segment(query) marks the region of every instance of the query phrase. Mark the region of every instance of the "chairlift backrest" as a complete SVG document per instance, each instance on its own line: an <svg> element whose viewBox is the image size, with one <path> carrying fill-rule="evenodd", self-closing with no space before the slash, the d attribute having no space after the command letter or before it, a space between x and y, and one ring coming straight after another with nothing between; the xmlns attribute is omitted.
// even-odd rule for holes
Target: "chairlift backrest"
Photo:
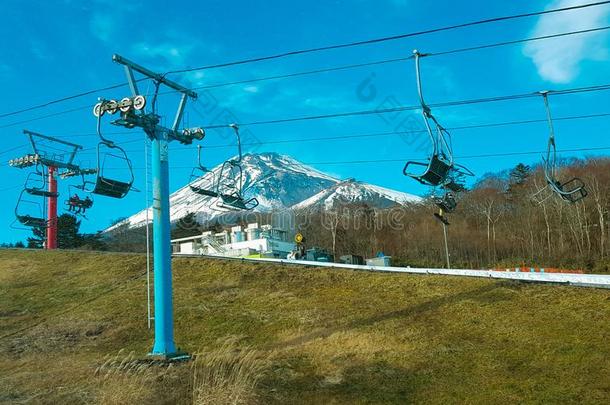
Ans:
<svg viewBox="0 0 610 405"><path fill-rule="evenodd" d="M215 179L215 175L213 171L208 169L202 164L201 155L201 145L198 145L198 167L193 168L189 181L189 185L191 190L195 193L205 196L210 197L218 197L217 187ZM198 184L205 176L211 176L211 187L204 187Z"/></svg>

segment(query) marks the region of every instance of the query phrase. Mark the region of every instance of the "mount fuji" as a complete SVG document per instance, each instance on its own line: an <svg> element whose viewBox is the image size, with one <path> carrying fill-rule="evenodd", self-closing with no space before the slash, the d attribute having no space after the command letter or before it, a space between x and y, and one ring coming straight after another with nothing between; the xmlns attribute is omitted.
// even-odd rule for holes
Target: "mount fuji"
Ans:
<svg viewBox="0 0 610 405"><path fill-rule="evenodd" d="M331 209L336 203L354 203L367 204L376 208L387 208L393 205L421 201L420 197L350 179L343 181L304 164L288 156L275 153L262 153L258 154L244 154L241 165L243 170L244 198L256 197L260 203L254 212L265 212L311 208ZM190 213L194 213L201 224L224 214L212 208L213 199L193 192L188 184L170 195L170 214L172 223ZM191 184L211 190L215 179L220 175L221 164ZM142 210L108 229L109 231L121 225L128 224L130 228L144 226L146 222L146 210ZM149 217L152 218L152 213L149 207Z"/></svg>

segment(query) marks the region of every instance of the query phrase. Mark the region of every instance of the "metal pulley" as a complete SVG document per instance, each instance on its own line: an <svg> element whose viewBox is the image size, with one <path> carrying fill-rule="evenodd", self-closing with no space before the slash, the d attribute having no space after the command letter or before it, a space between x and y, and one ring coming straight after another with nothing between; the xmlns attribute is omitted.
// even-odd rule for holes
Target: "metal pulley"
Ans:
<svg viewBox="0 0 610 405"><path fill-rule="evenodd" d="M93 115L97 117L103 116L107 112L111 114L114 114L119 111L123 113L127 113L133 109L139 111L144 109L146 105L146 97L142 95L138 95L134 97L124 97L119 103L115 100L103 100L99 102L94 106L93 111Z"/></svg>

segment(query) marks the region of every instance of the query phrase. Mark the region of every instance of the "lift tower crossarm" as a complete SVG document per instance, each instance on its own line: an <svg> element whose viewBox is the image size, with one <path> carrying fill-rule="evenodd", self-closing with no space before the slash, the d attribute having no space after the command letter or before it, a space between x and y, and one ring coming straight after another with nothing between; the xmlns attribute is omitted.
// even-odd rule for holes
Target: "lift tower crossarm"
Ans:
<svg viewBox="0 0 610 405"><path fill-rule="evenodd" d="M38 137L44 139L49 140L53 142L62 144L73 148L69 158L66 163L52 162L55 164L49 164L47 165L52 166L70 168L76 167L72 163L76 154L78 150L83 149L81 145L76 144L51 137L38 133L24 129L22 132L28 136L33 149L35 154L40 155L35 143L33 137Z"/></svg>
<svg viewBox="0 0 610 405"><path fill-rule="evenodd" d="M129 86L133 96L138 96L138 86L132 71L135 71L153 80L159 85L163 84L173 89L182 94L171 129L159 126L159 118L154 114L146 114L142 111L137 115L133 115L126 119L121 119L112 123L123 126L140 126L152 138L164 132L170 139L174 139L184 144L191 144L195 133L190 133L187 135L178 129L183 116L188 98L197 99L197 93L173 81L166 78L165 75L154 72L115 53L112 60L124 66ZM156 99L158 89L158 85L154 97Z"/></svg>
<svg viewBox="0 0 610 405"><path fill-rule="evenodd" d="M156 73L117 54L113 54L113 61L128 67L158 82L166 85L171 88L180 92L187 95L193 99L197 99L197 93L192 90L185 87L169 79L165 78L165 75ZM132 86L132 92L134 89Z"/></svg>

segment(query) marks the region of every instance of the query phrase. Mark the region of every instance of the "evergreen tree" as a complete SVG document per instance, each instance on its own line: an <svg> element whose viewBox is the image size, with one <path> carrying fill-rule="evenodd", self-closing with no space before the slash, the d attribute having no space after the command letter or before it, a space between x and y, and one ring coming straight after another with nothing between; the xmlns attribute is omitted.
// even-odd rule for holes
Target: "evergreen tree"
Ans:
<svg viewBox="0 0 610 405"><path fill-rule="evenodd" d="M59 216L57 225L58 229L57 237L58 239L58 247L61 249L72 249L80 247L83 241L83 236L79 233L81 222L76 216L65 213Z"/></svg>
<svg viewBox="0 0 610 405"><path fill-rule="evenodd" d="M531 175L531 167L522 163L518 163L509 173L509 177L508 186L506 192L509 201L513 202L517 200L522 193L522 189Z"/></svg>
<svg viewBox="0 0 610 405"><path fill-rule="evenodd" d="M27 247L33 249L42 249L44 245L46 238L46 228L42 227L34 227L32 229L33 237L27 237Z"/></svg>
<svg viewBox="0 0 610 405"><path fill-rule="evenodd" d="M63 249L74 249L84 247L93 250L104 250L108 248L102 239L101 233L91 234L79 234L81 222L76 216L65 213L58 217L57 222L57 230L58 248ZM27 247L39 249L43 248L46 237L46 228L32 228L33 236L27 239ZM23 242L20 246L23 247Z"/></svg>
<svg viewBox="0 0 610 405"><path fill-rule="evenodd" d="M509 183L512 186L519 186L524 184L527 180L531 173L531 169L529 166L522 163L519 163L510 171L509 176L510 176Z"/></svg>

